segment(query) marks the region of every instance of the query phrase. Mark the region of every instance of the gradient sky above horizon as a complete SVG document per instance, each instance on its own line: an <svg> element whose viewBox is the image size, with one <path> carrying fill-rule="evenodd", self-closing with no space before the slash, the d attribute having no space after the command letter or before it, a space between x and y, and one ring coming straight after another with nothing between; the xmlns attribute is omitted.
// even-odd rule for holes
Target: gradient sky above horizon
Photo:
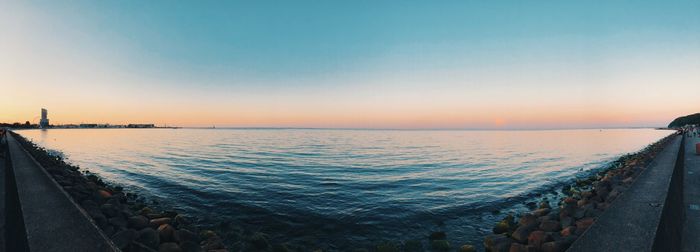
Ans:
<svg viewBox="0 0 700 252"><path fill-rule="evenodd" d="M392 128L563 128L665 126L672 118L700 111L700 1L255 1L1 1L0 16L0 122L38 121L39 108L46 107L52 123L150 123L187 126Z"/></svg>

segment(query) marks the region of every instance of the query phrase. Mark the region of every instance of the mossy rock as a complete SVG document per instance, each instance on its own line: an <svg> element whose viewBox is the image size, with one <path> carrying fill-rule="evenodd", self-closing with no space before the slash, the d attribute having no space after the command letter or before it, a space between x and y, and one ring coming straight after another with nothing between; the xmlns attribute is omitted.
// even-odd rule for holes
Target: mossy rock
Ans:
<svg viewBox="0 0 700 252"><path fill-rule="evenodd" d="M423 245L420 241L416 240L409 240L404 242L404 251L407 252L420 252L424 251L423 246Z"/></svg>
<svg viewBox="0 0 700 252"><path fill-rule="evenodd" d="M459 252L476 252L476 248L472 245L464 245L461 247L460 248Z"/></svg>
<svg viewBox="0 0 700 252"><path fill-rule="evenodd" d="M448 241L446 240L435 240L431 241L431 246L434 250L439 251L449 251L450 247L450 245Z"/></svg>

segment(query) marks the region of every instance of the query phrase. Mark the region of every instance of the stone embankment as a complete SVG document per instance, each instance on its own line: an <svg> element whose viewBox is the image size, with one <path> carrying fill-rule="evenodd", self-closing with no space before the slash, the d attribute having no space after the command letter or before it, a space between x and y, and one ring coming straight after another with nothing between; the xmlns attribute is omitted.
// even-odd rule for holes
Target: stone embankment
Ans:
<svg viewBox="0 0 700 252"><path fill-rule="evenodd" d="M546 252L565 251L571 247L574 251L641 251L624 249L623 245L615 244L610 247L600 247L596 240L622 240L639 243L627 245L631 248L639 245L651 252L655 236L649 237L650 241L639 242L639 237L628 238L634 234L627 230L618 230L616 223L627 221L621 216L606 218L600 217L612 208L611 212L618 213L623 206L613 205L622 195L647 193L661 195L665 200L678 150L681 135L675 133L649 146L638 153L625 156L616 161L612 166L587 179L577 180L575 184L564 186L561 191L568 196L553 205L547 201L541 202L536 210L521 214L517 217L509 215L495 225L492 235L488 235L484 240L484 245L487 251L497 252L508 251L512 252L523 251L542 251ZM655 234L659 224L661 210L664 206L664 202L643 203L656 209L659 214L641 220L650 225L638 225L649 229L639 231ZM660 188L637 186L633 188L634 182L643 174L650 176L658 176ZM647 173L647 168L655 166L654 162L663 162L664 167L655 168ZM596 232L586 232L591 226L596 226ZM605 220L605 224L596 223L599 217ZM664 155L661 161L655 160L660 154ZM585 239L576 240L585 235ZM628 205L627 201L619 204ZM643 190L654 190L649 193Z"/></svg>
<svg viewBox="0 0 700 252"><path fill-rule="evenodd" d="M46 224L34 226L26 221L35 221L36 217L45 215L49 206L41 207L42 202L36 202L32 205L31 195L37 195L36 188L45 187L69 196L72 206L60 205L53 218L61 219L60 211L80 211L92 226L100 228L91 233L89 226L79 230L84 234L75 234L72 239L86 239L85 235L97 237L89 243L101 243L100 237L105 237L106 243L85 251L159 251L163 252L174 251L227 251L221 238L213 231L200 229L191 223L189 218L174 211L163 210L157 211L143 203L136 194L125 192L122 187L109 185L93 174L83 173L76 167L68 164L59 157L49 155L46 151L14 133L9 133L7 139L11 156L14 160L13 168L15 173L33 170L34 166L43 168L45 174L53 178L47 181L37 180L33 186L27 186L29 179L41 178L41 175L27 175L28 181L17 180L19 193L25 187L30 189L24 197L20 196L19 201L25 222L29 251L49 251L31 249L39 243L50 245L56 242L50 232L70 232L76 228L62 226L58 229L53 230L51 223L67 223L71 225L77 222L82 223L78 216L72 221L54 221L49 219L37 220ZM61 196L41 195L36 198L41 199L55 200L60 203L65 203ZM46 234L47 238L43 241L31 236L35 234ZM68 246L78 246L79 242L68 243L62 242ZM49 233L44 230L32 231L29 227L37 229L52 229ZM262 246L267 245L265 239L256 243ZM44 190L43 194L53 194L53 192ZM68 249L51 251L78 251ZM57 186L51 189L52 184Z"/></svg>

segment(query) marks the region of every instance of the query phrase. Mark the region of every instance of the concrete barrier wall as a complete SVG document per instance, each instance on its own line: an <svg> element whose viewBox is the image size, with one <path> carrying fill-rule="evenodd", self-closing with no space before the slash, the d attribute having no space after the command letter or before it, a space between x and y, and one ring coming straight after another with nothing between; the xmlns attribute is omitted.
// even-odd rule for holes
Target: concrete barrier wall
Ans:
<svg viewBox="0 0 700 252"><path fill-rule="evenodd" d="M627 191L621 195L567 251L572 252L604 251L627 252L654 251L680 251L680 244L683 215L682 181L683 171L682 156L681 156L683 136L679 135L674 138L645 169Z"/></svg>

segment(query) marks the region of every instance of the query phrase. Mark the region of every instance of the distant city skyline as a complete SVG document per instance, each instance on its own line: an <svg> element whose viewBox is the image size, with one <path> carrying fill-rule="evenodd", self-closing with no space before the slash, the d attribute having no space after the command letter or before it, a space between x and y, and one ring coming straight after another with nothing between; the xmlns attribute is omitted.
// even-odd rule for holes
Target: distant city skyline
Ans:
<svg viewBox="0 0 700 252"><path fill-rule="evenodd" d="M124 124L139 122L184 126L250 127L512 129L626 127L661 127L678 116L699 112L700 82L700 1L628 1L570 2L470 1L416 2L374 1L332 2L205 1L187 2L156 1L5 1L0 4L0 91L0 122L39 122L39 108L51 110L51 124L105 123Z"/></svg>

